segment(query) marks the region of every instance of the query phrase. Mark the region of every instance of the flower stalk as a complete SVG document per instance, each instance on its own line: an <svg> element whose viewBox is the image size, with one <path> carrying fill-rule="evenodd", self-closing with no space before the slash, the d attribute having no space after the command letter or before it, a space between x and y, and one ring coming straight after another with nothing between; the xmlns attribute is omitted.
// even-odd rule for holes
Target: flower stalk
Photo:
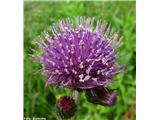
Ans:
<svg viewBox="0 0 160 120"><path fill-rule="evenodd" d="M70 98L71 97L74 99L77 106L77 110L78 109L79 99L80 99L79 92L75 90L71 90L70 94ZM76 111L75 115L70 119L72 120L76 120L77 118L78 113Z"/></svg>

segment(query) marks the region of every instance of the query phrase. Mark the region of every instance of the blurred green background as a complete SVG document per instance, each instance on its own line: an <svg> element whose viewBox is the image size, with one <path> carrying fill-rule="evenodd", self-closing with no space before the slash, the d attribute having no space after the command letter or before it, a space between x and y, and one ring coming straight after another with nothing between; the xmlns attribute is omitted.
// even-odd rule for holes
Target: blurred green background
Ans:
<svg viewBox="0 0 160 120"><path fill-rule="evenodd" d="M56 120L55 105L56 99L63 95L67 95L69 91L66 89L61 89L51 85L45 88L45 76L41 75L39 71L41 67L39 64L30 59L29 54L33 54L30 48L35 48L34 44L32 44L34 39L44 31L42 30L48 29L48 26L57 21L61 18L69 17L74 18L77 16L95 16L96 19L100 18L107 21L109 23L124 36L123 43L122 51L125 51L125 55L119 60L119 63L128 63L127 69L121 74L115 77L115 82L111 85L108 86L111 88L118 88L118 97L117 101L115 105L111 107L106 107L92 104L88 102L82 93L80 103L78 110L78 120L135 120L136 115L135 111L136 97L136 82L135 78L136 70L136 43L136 11L135 9L136 5L136 1L125 1L91 2L63 2L30 2L25 1L24 4L24 117L42 117L48 120Z"/></svg>

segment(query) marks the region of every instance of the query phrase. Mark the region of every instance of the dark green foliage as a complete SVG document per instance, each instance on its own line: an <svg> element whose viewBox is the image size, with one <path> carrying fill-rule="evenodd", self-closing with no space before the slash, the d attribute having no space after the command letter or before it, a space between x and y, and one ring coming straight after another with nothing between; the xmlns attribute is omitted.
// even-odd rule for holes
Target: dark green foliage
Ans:
<svg viewBox="0 0 160 120"><path fill-rule="evenodd" d="M123 73L119 75L114 78L115 82L111 85L108 85L108 87L118 90L118 99L115 105L111 107L105 107L88 103L83 93L81 95L81 99L80 104L78 110L78 120L130 120L133 115L135 120L135 111L136 89L136 79L135 81L136 73L136 48L136 19L135 2L122 2L24 2L24 117L40 117L47 118L47 120L56 120L55 103L57 98L63 95L67 95L69 91L66 89L61 89L51 85L47 87L45 85L45 78L39 71L41 66L32 60L30 58L28 54L32 54L31 48L37 48L32 43L38 35L42 34L43 30L48 30L49 25L53 23L58 21L58 19L68 17L74 18L77 16L93 16L97 19L101 18L101 19L105 20L113 26L115 30L119 31L124 37L123 42L123 46L119 50L124 51L122 58L117 62L121 64L126 63L128 64L126 69Z"/></svg>

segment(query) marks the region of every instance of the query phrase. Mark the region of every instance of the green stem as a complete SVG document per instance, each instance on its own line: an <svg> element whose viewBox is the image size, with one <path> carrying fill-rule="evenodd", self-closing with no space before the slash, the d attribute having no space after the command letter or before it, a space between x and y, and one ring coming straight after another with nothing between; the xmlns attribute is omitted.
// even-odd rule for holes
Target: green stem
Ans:
<svg viewBox="0 0 160 120"><path fill-rule="evenodd" d="M75 90L73 90L70 92L70 96L74 99L76 104L77 104L77 108L78 110L79 98L79 92ZM77 111L75 114L71 119L72 120L76 120L77 118Z"/></svg>

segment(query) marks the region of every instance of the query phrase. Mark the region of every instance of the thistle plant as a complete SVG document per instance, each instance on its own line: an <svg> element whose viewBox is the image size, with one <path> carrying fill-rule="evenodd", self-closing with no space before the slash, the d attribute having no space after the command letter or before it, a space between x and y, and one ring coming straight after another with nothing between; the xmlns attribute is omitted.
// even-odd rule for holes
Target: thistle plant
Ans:
<svg viewBox="0 0 160 120"><path fill-rule="evenodd" d="M78 98L81 92L85 93L88 102L105 106L110 106L114 104L116 100L117 92L106 87L106 85L113 82L113 77L122 71L123 66L119 65L116 63L119 56L116 52L116 50L120 45L122 37L116 32L112 32L111 26L104 21L99 20L96 22L94 18L87 18L80 16L82 17L76 17L75 21L69 18L65 19L61 19L58 24L51 25L51 29L53 33L54 37L52 37L46 30L44 33L45 39L40 38L36 42L41 50L43 52L39 55L35 56L37 60L42 66L42 72L47 74L46 84L51 85L53 84L62 88L66 87L71 90L71 94L67 96L62 96L57 102L57 108L61 118L70 118L74 115L73 119L76 119L75 115L77 110L76 107L80 98Z"/></svg>

